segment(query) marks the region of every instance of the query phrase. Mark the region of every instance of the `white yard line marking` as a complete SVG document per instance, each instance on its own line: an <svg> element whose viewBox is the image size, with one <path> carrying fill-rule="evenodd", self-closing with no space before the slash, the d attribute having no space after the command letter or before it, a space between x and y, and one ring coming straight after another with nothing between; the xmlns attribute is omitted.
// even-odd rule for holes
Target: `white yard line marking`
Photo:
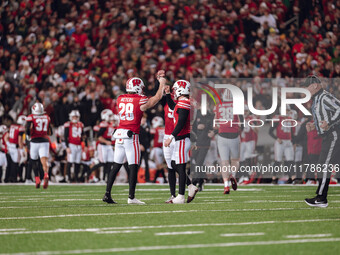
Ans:
<svg viewBox="0 0 340 255"><path fill-rule="evenodd" d="M150 192L150 191L154 192L167 191L168 193L169 189L167 188L163 188L161 189L137 189L136 192L143 191L143 192L146 191ZM252 188L246 189L242 188L238 188L237 191L263 191L263 189L257 188ZM208 188L210 189L205 189L204 192L211 192L220 191L220 192L224 190L220 188L218 189L212 189ZM130 190L127 189L123 190L125 191L125 192Z"/></svg>
<svg viewBox="0 0 340 255"><path fill-rule="evenodd" d="M235 226L256 225L271 224L294 223L302 223L317 222L336 221L340 221L340 218L336 219L317 219L301 220L279 221L270 221L250 222L246 222L214 223L189 224L175 225L165 225L143 226L121 227L90 228L84 229L65 229L43 230L22 231L10 232L0 232L0 235L10 235L31 234L50 234L57 233L80 232L95 232L112 231L129 230L127 231L133 230L152 229L173 228L177 228L200 227L212 227Z"/></svg>
<svg viewBox="0 0 340 255"><path fill-rule="evenodd" d="M100 216L104 216L127 215L134 215L153 214L176 213L200 212L231 212L254 211L270 211L293 210L311 210L314 208L307 207L305 208L282 208L260 209L227 209L205 210L182 210L160 211L156 211L138 212L134 212L112 213L104 213L82 214L75 214L53 215L30 216L14 217L4 217L0 218L0 220L15 220L38 219L55 218L74 217L83 217ZM335 207L333 208L328 208L331 209L335 209L340 207ZM207 204L209 203L205 203L203 204Z"/></svg>
<svg viewBox="0 0 340 255"><path fill-rule="evenodd" d="M230 233L222 234L219 236L226 237L234 237L249 236L258 236L265 235L265 233L261 232L257 232L255 233Z"/></svg>
<svg viewBox="0 0 340 255"><path fill-rule="evenodd" d="M111 229L110 228L89 228L85 229L64 229L44 230L27 231L7 232L0 232L0 235L11 235L30 234L44 234L63 233L67 233L86 232L92 232L98 234L114 234L129 233L133 233L142 232L142 230L123 230L111 231L106 231Z"/></svg>
<svg viewBox="0 0 340 255"><path fill-rule="evenodd" d="M179 245L150 246L129 247L125 248L117 248L95 249L72 250L62 251L45 251L39 252L17 253L12 254L14 255L48 255L71 254L98 253L112 253L127 252L144 251L159 250L182 249L212 248L231 247L239 246L270 245L293 244L309 243L330 242L336 242L340 241L340 238L325 238L323 239L304 239L282 240L259 241L249 242L237 242L219 243L201 244ZM1 255L5 254L0 254Z"/></svg>
<svg viewBox="0 0 340 255"><path fill-rule="evenodd" d="M202 234L205 232L203 231L185 231L183 232L163 232L155 233L156 236L162 236L177 235L185 235L198 234Z"/></svg>
<svg viewBox="0 0 340 255"><path fill-rule="evenodd" d="M252 201L243 201L243 203L301 203L301 200L291 200L287 201L281 200L283 201L266 200L256 200ZM340 203L340 200L331 200L331 203Z"/></svg>
<svg viewBox="0 0 340 255"><path fill-rule="evenodd" d="M132 233L139 233L143 231L139 230L126 230L124 231L99 231L94 233L97 234L117 234Z"/></svg>
<svg viewBox="0 0 340 255"><path fill-rule="evenodd" d="M284 237L289 238L312 238L325 237L329 237L333 235L329 233L327 234L314 234L298 235L287 235Z"/></svg>
<svg viewBox="0 0 340 255"><path fill-rule="evenodd" d="M0 232L15 231L22 231L27 229L23 228L15 228L13 229L0 229Z"/></svg>

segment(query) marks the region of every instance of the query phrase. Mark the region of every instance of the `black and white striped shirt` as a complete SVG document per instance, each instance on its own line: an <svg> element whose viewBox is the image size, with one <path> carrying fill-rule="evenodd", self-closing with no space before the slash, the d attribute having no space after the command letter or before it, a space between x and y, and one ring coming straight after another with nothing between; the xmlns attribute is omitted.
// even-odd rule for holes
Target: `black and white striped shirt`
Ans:
<svg viewBox="0 0 340 255"><path fill-rule="evenodd" d="M335 128L340 127L340 100L328 92L324 90L316 94L313 99L312 112L316 128L319 135L323 135L327 133ZM326 131L320 128L321 122L322 121L328 122L329 129Z"/></svg>

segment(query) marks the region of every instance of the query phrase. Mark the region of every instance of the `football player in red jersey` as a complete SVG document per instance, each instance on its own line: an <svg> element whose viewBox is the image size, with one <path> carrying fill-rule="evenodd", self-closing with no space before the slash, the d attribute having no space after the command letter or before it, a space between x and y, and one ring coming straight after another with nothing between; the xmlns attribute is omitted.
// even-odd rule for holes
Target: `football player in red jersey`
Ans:
<svg viewBox="0 0 340 255"><path fill-rule="evenodd" d="M217 119L223 119L229 122L220 124L219 123L217 141L217 145L219 153L221 160L222 167L226 167L237 171L239 167L240 149L240 133L243 127L236 123L243 123L243 116L233 114L233 109L232 94L227 88L223 93L222 98L223 102L217 106L215 110L215 114ZM229 171L222 171L222 175L224 182L224 194L230 194L230 181L233 190L237 190L237 183L235 177L232 175L237 173L233 172Z"/></svg>
<svg viewBox="0 0 340 255"><path fill-rule="evenodd" d="M169 203L176 197L176 171L177 170L173 169L175 163L174 161L174 157L172 160L172 157L174 153L175 144L175 140L173 139L170 145L171 146L164 146L164 143L171 135L174 129L174 110L170 108L167 102L166 97L164 97L163 103L164 111L165 127L163 143L163 150L164 156L168 169L168 178L171 196L170 197L167 201L164 202ZM166 93L170 95L171 99L173 100L176 105L177 101L178 100L174 100L174 96L173 93L170 94L170 86L166 86L165 89Z"/></svg>
<svg viewBox="0 0 340 255"><path fill-rule="evenodd" d="M153 134L153 147L150 154L150 159L152 159L156 164L157 169L154 180L154 184L156 182L157 178L160 174L162 175L164 179L164 183L168 183L167 182L164 169L164 159L162 147L163 147L164 134L165 130L164 125L164 121L161 117L157 116L152 119L151 125L152 123L152 127L151 134Z"/></svg>
<svg viewBox="0 0 340 255"><path fill-rule="evenodd" d="M116 127L115 127L113 119L113 113L110 109L106 109L101 112L101 118L102 120L99 125L99 130L97 134L98 138L98 142L99 142L97 150L100 163L104 166L104 172L103 181L105 180L106 176L107 175L108 175L113 163L114 157L114 151L113 149L114 141L112 141L112 135Z"/></svg>
<svg viewBox="0 0 340 255"><path fill-rule="evenodd" d="M49 152L50 146L48 136L52 135L52 129L50 125L50 118L45 113L44 108L42 104L37 101L31 108L32 113L26 119L26 136L29 137L30 143L30 157L32 161L32 167L34 171L35 175L36 184L36 188L40 188L41 179L38 173L39 163L39 157L40 159L44 173L44 183L43 187L45 190L48 186L49 177L48 174L48 162Z"/></svg>
<svg viewBox="0 0 340 255"><path fill-rule="evenodd" d="M190 139L190 101L189 97L190 93L190 83L185 80L179 80L174 83L173 90L175 94L175 99L179 100L175 105L168 90L166 95L168 106L169 104L170 109L173 109L174 115L174 129L171 134L164 143L165 148L171 145L172 140L175 140L175 146L172 159L173 157L175 160L175 164L176 170L179 175L179 189L178 196L171 200L171 203L177 204L181 204L185 203L185 188L187 181L186 166L186 164L189 160L189 155L188 155L191 144ZM190 180L190 184L188 187L188 197L187 202L190 203L194 198L199 189L196 186L192 185Z"/></svg>
<svg viewBox="0 0 340 255"><path fill-rule="evenodd" d="M274 146L274 166L280 166L283 160L283 155L285 159L285 165L289 165L293 164L294 158L294 149L292 141L295 131L295 127L290 127L294 124L293 121L290 121L291 118L287 116L275 116L272 118L278 120L274 122L269 131L270 136L276 140ZM276 184L278 183L278 179L274 174L272 178L272 183ZM274 130L276 130L276 135L274 134ZM285 125L281 123L286 122Z"/></svg>
<svg viewBox="0 0 340 255"><path fill-rule="evenodd" d="M249 109L247 105L245 105L245 112L244 116L245 124L243 129L241 133L240 158L240 164L244 166L250 166L255 165L255 150L257 138L258 128L253 126L257 125L256 124L256 123L251 122L257 118L253 115L251 115ZM239 183L247 184L250 183L249 180L242 178L243 176L240 177ZM247 124L249 123L250 125Z"/></svg>
<svg viewBox="0 0 340 255"><path fill-rule="evenodd" d="M3 168L7 166L7 162L6 155L8 151L7 150L7 144L6 142L8 134L8 130L7 126L3 125L1 125L0 128L0 183L2 182ZM8 168L7 169L8 171Z"/></svg>
<svg viewBox="0 0 340 255"><path fill-rule="evenodd" d="M20 158L23 156L24 150L23 141L23 137L22 137L25 131L25 127L18 123L19 121L21 124L21 119L26 116L19 116L18 121L17 123L10 125L9 130L8 142L7 144L9 155L10 162L8 162L9 166L9 181L12 182L17 182L17 178L18 174Z"/></svg>
<svg viewBox="0 0 340 255"><path fill-rule="evenodd" d="M71 181L71 168L74 163L74 171L75 181L78 182L78 177L80 170L81 158L82 150L81 145L82 141L86 142L83 130L85 125L80 121L80 114L78 110L72 110L69 115L69 121L64 124L64 135L67 154L67 171L68 181L72 182Z"/></svg>
<svg viewBox="0 0 340 255"><path fill-rule="evenodd" d="M126 158L129 165L129 193L128 204L145 204L145 203L135 198L135 191L137 180L137 175L139 167L140 159L139 134L142 116L144 111L156 105L162 97L166 80L164 77L164 71L159 71L157 75L160 85L156 95L148 99L143 93L144 84L142 80L139 78L134 77L127 80L126 85L126 90L128 94L125 94L118 97L117 102L119 113L119 125L113 136L116 139L114 156L114 163L109 175L106 192L102 201L109 203L115 203L111 196L111 191L115 178Z"/></svg>

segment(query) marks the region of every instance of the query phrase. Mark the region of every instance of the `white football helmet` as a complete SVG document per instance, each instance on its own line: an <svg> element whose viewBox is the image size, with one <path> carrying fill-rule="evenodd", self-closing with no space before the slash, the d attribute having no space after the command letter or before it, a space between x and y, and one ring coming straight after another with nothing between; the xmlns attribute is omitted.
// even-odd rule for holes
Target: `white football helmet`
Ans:
<svg viewBox="0 0 340 255"><path fill-rule="evenodd" d="M112 114L110 118L110 121L113 122L119 121L119 115L113 114Z"/></svg>
<svg viewBox="0 0 340 255"><path fill-rule="evenodd" d="M223 93L222 98L224 102L232 101L233 99L231 91L229 89L225 89L225 91Z"/></svg>
<svg viewBox="0 0 340 255"><path fill-rule="evenodd" d="M172 89L173 89L175 95L175 99L176 99L183 95L190 95L190 87L191 85L188 81L184 80L179 80L175 82Z"/></svg>
<svg viewBox="0 0 340 255"><path fill-rule="evenodd" d="M128 79L126 83L126 90L127 92L136 93L140 95L143 93L143 90L145 86L143 81L142 80L142 79L135 77Z"/></svg>
<svg viewBox="0 0 340 255"><path fill-rule="evenodd" d="M45 113L44 108L44 107L41 103L37 102L31 107L32 114L35 115L41 115Z"/></svg>
<svg viewBox="0 0 340 255"><path fill-rule="evenodd" d="M110 109L106 109L102 111L101 114L101 119L105 121L111 121L113 113Z"/></svg>
<svg viewBox="0 0 340 255"><path fill-rule="evenodd" d="M157 116L153 118L151 124L152 122L152 127L155 128L159 127L164 125L164 121L163 118L162 118L158 116Z"/></svg>
<svg viewBox="0 0 340 255"><path fill-rule="evenodd" d="M69 118L71 122L76 123L78 122L80 118L80 114L78 110L72 110L69 115ZM78 117L76 119L72 118L74 117Z"/></svg>
<svg viewBox="0 0 340 255"><path fill-rule="evenodd" d="M22 125L20 126L24 126L26 122L26 116L22 115L20 115L17 120L17 124Z"/></svg>
<svg viewBox="0 0 340 255"><path fill-rule="evenodd" d="M1 125L0 128L0 133L2 134L8 131L8 130L7 126L3 125Z"/></svg>

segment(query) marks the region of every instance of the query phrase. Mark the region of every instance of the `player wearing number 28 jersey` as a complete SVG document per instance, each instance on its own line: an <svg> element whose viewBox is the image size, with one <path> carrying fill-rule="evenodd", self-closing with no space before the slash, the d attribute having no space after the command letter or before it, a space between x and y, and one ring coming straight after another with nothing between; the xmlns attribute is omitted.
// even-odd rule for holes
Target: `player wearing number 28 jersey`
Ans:
<svg viewBox="0 0 340 255"><path fill-rule="evenodd" d="M106 191L103 201L109 203L115 203L111 197L111 190L115 179L126 157L129 167L129 194L128 203L131 204L145 204L144 203L135 198L135 190L140 159L139 133L143 112L152 107L162 98L164 87L166 81L164 77L164 71L159 71L157 74L157 79L159 80L160 84L159 88L155 96L148 98L143 95L144 84L142 80L136 77L128 79L126 83L126 88L127 94L119 96L117 100L119 115L119 125L113 136L117 137L115 145L114 162L109 174ZM127 136L120 137L118 136L124 132Z"/></svg>
<svg viewBox="0 0 340 255"><path fill-rule="evenodd" d="M52 134L52 130L50 126L50 118L45 113L44 108L42 104L37 102L31 108L32 112L33 113L26 118L26 134L30 139L30 157L32 161L32 167L34 171L35 175L36 184L36 188L40 188L40 178L38 172L39 157L42 164L44 172L44 183L43 187L46 189L48 186L48 182L49 178L48 173L48 161L49 151L50 145L48 136Z"/></svg>

